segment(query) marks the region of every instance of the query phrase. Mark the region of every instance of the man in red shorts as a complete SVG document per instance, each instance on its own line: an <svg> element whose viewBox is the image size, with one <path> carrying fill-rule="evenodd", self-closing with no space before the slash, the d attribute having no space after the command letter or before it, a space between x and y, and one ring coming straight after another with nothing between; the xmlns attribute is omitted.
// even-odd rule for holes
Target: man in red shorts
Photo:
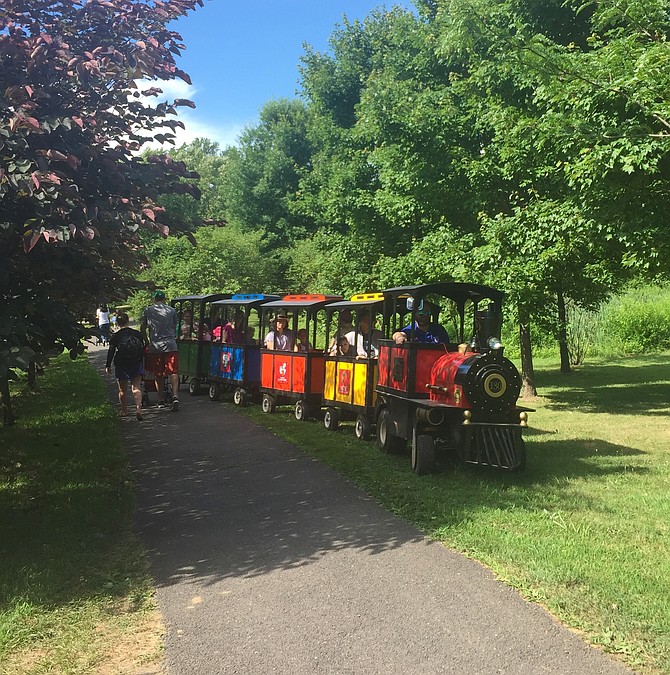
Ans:
<svg viewBox="0 0 670 675"><path fill-rule="evenodd" d="M156 291L153 296L154 304L146 308L142 317L141 327L145 340L149 345L149 349L146 359L146 370L154 372L158 391L159 405L165 400L166 405L170 401L172 411L177 411L179 407L178 392L179 385L178 362L176 335L178 319L176 309L164 303L166 298L164 291ZM169 400L164 389L164 375L169 375L172 392L172 396Z"/></svg>

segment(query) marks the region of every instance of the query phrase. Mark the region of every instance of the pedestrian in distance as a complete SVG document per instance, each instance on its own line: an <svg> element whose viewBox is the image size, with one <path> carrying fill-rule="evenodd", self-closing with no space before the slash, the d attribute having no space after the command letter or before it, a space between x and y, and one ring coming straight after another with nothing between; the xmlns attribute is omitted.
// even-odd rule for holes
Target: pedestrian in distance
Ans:
<svg viewBox="0 0 670 675"><path fill-rule="evenodd" d="M166 297L164 291L156 291L153 295L153 304L145 309L142 317L141 326L143 336L149 346L146 358L146 368L155 374L160 408L169 403L172 411L176 412L179 408L178 392L179 386L178 357L176 337L178 321L178 316L176 310L165 303ZM164 376L169 376L172 394L169 400L164 385Z"/></svg>
<svg viewBox="0 0 670 675"><path fill-rule="evenodd" d="M128 413L127 396L129 382L134 399L136 419L142 421L142 412L141 408L142 398L140 384L143 373L144 341L141 334L128 326L129 318L126 313L120 312L117 316L117 323L120 329L110 336L105 370L109 375L111 371L111 364L114 363L118 389L118 397L120 405L120 415L124 418Z"/></svg>
<svg viewBox="0 0 670 675"><path fill-rule="evenodd" d="M110 312L106 303L102 303L96 310L96 317L100 334L100 341L103 346L107 346L109 342L110 332Z"/></svg>

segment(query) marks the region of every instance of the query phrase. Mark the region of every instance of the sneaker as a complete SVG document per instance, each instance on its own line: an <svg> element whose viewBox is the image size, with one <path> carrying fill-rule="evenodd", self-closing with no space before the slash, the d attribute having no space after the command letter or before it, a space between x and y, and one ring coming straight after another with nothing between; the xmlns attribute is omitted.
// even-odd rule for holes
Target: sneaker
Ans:
<svg viewBox="0 0 670 675"><path fill-rule="evenodd" d="M174 412L178 411L179 407L179 401L177 397L174 397L172 401L171 408L172 411Z"/></svg>
<svg viewBox="0 0 670 675"><path fill-rule="evenodd" d="M157 406L160 410L161 409L166 407L166 401L162 400L157 402Z"/></svg>

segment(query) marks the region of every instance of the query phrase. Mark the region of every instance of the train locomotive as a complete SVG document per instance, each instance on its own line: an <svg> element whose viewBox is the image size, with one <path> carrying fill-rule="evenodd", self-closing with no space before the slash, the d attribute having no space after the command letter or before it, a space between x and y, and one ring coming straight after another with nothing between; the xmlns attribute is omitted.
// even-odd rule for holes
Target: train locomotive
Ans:
<svg viewBox="0 0 670 675"><path fill-rule="evenodd" d="M418 286L398 287L385 291L385 335L391 335L405 315L424 305L431 307L431 321L437 322L440 307L447 301L454 310L456 335L452 343L423 343L412 340L415 323L411 322L409 339L401 345L389 339L380 341L377 389L376 429L378 448L385 453L401 451L410 441L412 468L417 474L434 471L437 448L451 449L466 463L515 470L525 467L526 453L521 431L527 424L529 409L517 406L522 381L514 364L504 356L500 338L502 293L490 287L472 284L441 283ZM466 313L472 321L472 333L466 337Z"/></svg>

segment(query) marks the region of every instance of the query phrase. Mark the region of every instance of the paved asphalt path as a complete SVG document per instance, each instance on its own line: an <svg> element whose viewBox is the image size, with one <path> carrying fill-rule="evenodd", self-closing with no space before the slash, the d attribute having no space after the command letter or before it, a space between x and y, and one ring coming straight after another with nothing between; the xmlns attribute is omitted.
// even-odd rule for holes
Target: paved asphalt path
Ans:
<svg viewBox="0 0 670 675"><path fill-rule="evenodd" d="M258 674L492 674L621 675L631 672L601 652L590 647L537 606L527 602L477 563L425 538L419 530L390 514L347 480L235 411L232 404L210 402L207 396L193 397L183 390L177 414L150 406L142 423L130 417L119 421L138 487L136 525L149 550L159 606L167 626L166 669L171 675ZM102 371L104 350L93 348L91 360ZM298 423L287 414L287 424Z"/></svg>

